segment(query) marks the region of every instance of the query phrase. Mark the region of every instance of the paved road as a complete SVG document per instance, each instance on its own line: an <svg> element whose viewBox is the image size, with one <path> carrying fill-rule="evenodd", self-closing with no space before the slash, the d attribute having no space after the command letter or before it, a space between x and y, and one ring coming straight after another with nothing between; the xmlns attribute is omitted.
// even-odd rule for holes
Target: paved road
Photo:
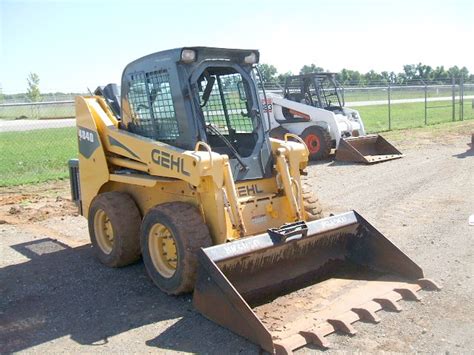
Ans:
<svg viewBox="0 0 474 355"><path fill-rule="evenodd" d="M347 107L369 106L376 105L388 105L388 100L373 100L369 101L349 102L345 102ZM418 103L426 101L424 98L415 98L413 99L403 99L391 100L391 104L412 103ZM451 101L453 97L434 97L430 98L427 98L427 102L447 101ZM464 100L474 99L474 95L469 96L464 96ZM458 100L461 98L457 95L454 99Z"/></svg>
<svg viewBox="0 0 474 355"><path fill-rule="evenodd" d="M43 120L35 120L26 119L22 120L0 120L0 133L4 132L21 131L25 131L42 129L53 128L71 127L75 126L75 119L65 119Z"/></svg>

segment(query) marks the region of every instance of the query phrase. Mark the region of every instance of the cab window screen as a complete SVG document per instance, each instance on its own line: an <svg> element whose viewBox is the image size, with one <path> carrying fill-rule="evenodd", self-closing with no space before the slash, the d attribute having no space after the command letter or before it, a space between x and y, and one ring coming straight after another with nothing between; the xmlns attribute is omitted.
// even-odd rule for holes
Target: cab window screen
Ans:
<svg viewBox="0 0 474 355"><path fill-rule="evenodd" d="M129 93L128 97L133 114L133 124L128 128L133 132L146 137L161 141L174 141L179 135L178 126L172 96L169 79L169 74L164 70L135 74L131 76Z"/></svg>
<svg viewBox="0 0 474 355"><path fill-rule="evenodd" d="M247 92L242 76L238 73L213 73L211 72L201 78L200 83L200 102L206 123L214 125L222 134L229 135L231 131L236 134L241 133L251 133L254 128L254 124L249 114ZM212 84L212 89L209 97L206 102L203 98L207 86Z"/></svg>

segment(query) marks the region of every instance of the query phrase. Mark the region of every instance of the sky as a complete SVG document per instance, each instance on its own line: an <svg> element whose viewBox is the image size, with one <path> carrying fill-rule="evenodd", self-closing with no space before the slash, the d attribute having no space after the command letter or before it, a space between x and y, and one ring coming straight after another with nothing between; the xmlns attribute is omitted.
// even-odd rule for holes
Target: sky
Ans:
<svg viewBox="0 0 474 355"><path fill-rule="evenodd" d="M83 92L111 82L120 82L123 67L134 59L156 51L185 46L209 46L259 49L262 63L274 64L280 73L291 71L296 74L303 65L312 63L331 71L339 71L344 68L366 72L370 70L401 72L404 64L422 63L433 66L465 66L474 73L474 0L400 0L396 1L370 0L255 1L241 0L227 1L205 0L143 1L77 0L0 0L0 84L4 93L26 92L26 78L31 71L39 74L41 92Z"/></svg>

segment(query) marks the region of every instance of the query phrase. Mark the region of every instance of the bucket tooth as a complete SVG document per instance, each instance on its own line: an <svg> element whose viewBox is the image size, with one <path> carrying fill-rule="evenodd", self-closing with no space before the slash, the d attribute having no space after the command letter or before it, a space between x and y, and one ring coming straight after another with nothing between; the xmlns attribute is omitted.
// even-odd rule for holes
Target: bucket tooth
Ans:
<svg viewBox="0 0 474 355"><path fill-rule="evenodd" d="M300 331L299 334L305 338L307 342L325 349L327 349L330 347L330 343L329 343L324 335L317 333L319 332L314 330L311 330L307 331Z"/></svg>
<svg viewBox="0 0 474 355"><path fill-rule="evenodd" d="M427 278L421 278L417 280L417 283L421 288L425 290L435 291L439 291L443 288L441 286L432 280Z"/></svg>
<svg viewBox="0 0 474 355"><path fill-rule="evenodd" d="M387 296L379 298L374 298L373 300L381 305L384 310L386 310L394 312L401 312L402 308L397 304L398 299L399 299L401 298L401 294L397 300L394 296Z"/></svg>
<svg viewBox="0 0 474 355"><path fill-rule="evenodd" d="M359 317L361 320L372 323L379 323L381 320L375 312L375 310L370 308L366 306L362 307L356 308L352 308L352 311L356 313ZM380 309L380 305L377 303L373 303L376 305L377 309Z"/></svg>
<svg viewBox="0 0 474 355"><path fill-rule="evenodd" d="M327 322L331 324L335 329L335 330L352 336L356 334L357 332L353 326L348 322L342 319L328 319Z"/></svg>
<svg viewBox="0 0 474 355"><path fill-rule="evenodd" d="M421 297L417 295L415 291L410 288L406 287L408 288L397 288L393 290L398 293L406 300L417 301L421 301Z"/></svg>
<svg viewBox="0 0 474 355"><path fill-rule="evenodd" d="M293 349L288 345L283 342L275 342L274 344L275 350L275 354L278 355L292 355L293 353Z"/></svg>
<svg viewBox="0 0 474 355"><path fill-rule="evenodd" d="M288 337L277 339L274 338L274 347L276 353L287 354L291 354L293 350L300 348L308 344L312 344L317 346L323 349L327 349L330 345L325 336L334 332L334 328L325 322L325 326L321 327L313 328L304 331L300 331ZM308 325L306 324L298 324L301 325Z"/></svg>

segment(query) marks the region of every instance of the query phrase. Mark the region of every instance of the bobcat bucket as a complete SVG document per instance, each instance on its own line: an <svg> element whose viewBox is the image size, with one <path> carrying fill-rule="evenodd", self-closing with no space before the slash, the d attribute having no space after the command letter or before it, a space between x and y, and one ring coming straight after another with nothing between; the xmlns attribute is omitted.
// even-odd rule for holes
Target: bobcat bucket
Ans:
<svg viewBox="0 0 474 355"><path fill-rule="evenodd" d="M401 311L398 300L419 300L418 290L440 290L435 283L423 277L423 270L358 214L354 211L308 223L302 222L293 223L257 236L202 249L199 256L198 276L194 292L194 305L205 317L261 346L265 350L271 353L288 353L309 343L328 348L326 336L334 332L341 332L353 335L356 331L351 324L359 320L378 323L378 310Z"/></svg>
<svg viewBox="0 0 474 355"><path fill-rule="evenodd" d="M366 135L366 136L346 138L341 138L336 153L336 160L344 161L357 162L369 164L395 159L403 157L403 154L385 139L379 135Z"/></svg>

